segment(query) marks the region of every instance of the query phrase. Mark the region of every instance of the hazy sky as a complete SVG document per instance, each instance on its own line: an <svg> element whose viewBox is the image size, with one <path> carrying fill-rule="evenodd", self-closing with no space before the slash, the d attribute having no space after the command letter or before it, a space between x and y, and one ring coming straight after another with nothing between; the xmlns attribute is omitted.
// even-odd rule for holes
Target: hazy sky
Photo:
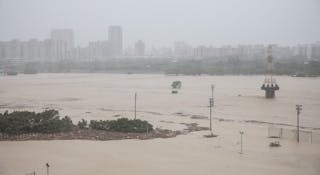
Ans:
<svg viewBox="0 0 320 175"><path fill-rule="evenodd" d="M320 40L320 0L0 0L0 40L9 40L13 38L27 39L32 38L44 39L49 37L51 28L70 28L74 29L76 45L85 45L90 41L107 39L107 29L109 25L122 25L124 33L124 46L130 45L140 39L146 42L147 46L157 46L164 45L171 46L174 41L185 41L193 45L203 44L217 46L228 44L235 45L239 44L274 43L285 45L290 45L298 43L311 43Z"/></svg>

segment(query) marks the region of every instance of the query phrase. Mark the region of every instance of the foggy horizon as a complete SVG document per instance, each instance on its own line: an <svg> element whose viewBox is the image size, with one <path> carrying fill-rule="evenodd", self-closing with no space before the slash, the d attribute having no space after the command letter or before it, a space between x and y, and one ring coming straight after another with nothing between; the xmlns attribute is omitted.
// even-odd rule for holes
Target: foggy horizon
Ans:
<svg viewBox="0 0 320 175"><path fill-rule="evenodd" d="M27 40L32 38L41 39L49 38L51 30L63 28L73 29L76 46L86 46L90 41L107 40L108 36L108 27L112 25L122 26L124 47L132 45L139 40L143 40L149 47L170 46L176 41L184 41L192 45L211 45L216 46L246 44L268 44L291 45L318 42L320 38L320 13L318 9L320 2L315 0L300 1L296 0L270 1L258 1L247 0L243 1L231 0L221 2L204 0L200 2L194 1L188 2L177 0L173 1L165 0L160 2L143 0L136 2L124 0L120 1L77 1L73 0L66 2L61 0L55 1L32 0L34 1L0 0L0 19L2 23L0 33L0 41L14 39Z"/></svg>

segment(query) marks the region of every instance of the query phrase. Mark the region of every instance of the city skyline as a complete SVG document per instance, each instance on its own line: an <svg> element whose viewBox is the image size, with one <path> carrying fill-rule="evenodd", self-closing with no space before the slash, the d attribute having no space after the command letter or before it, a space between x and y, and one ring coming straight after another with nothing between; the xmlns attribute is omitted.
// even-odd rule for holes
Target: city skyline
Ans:
<svg viewBox="0 0 320 175"><path fill-rule="evenodd" d="M201 46L210 47L220 48L223 47L229 47L248 46L265 45L269 45L286 46L291 47L299 45L318 44L320 43L320 40L316 40L309 42L300 42L288 44L284 44L272 42L268 43L269 42L251 43L232 43L217 45L211 44L213 43L203 44L204 43L196 44L183 39L181 40L173 40L172 43L168 43L163 45L159 45L155 46L151 44L146 42L143 38L140 38L134 41L131 44L123 45L123 35L125 35L123 32L123 27L119 25L111 25L107 27L107 28L104 32L105 35L104 38L99 38L95 40L90 40L86 43L83 43L83 45L77 45L75 42L76 39L77 41L77 37L74 33L74 29L70 28L54 28L47 32L47 37L43 38L31 37L21 38L15 37L4 40L0 40L0 42L7 42L15 40L22 41L38 40L40 41L45 40L49 38L53 38L53 33L58 31L63 31L72 32L72 39L68 39L73 41L72 42L72 47L70 48L85 47L89 45L89 44L93 42L104 41L110 41L110 28L115 27L119 27L120 29L121 37L122 43L119 45L122 45L121 48L123 50L133 47L134 47L137 42L142 41L143 41L145 45L145 49L149 49L165 47L171 47L171 48L175 47L175 44L180 43L188 44L191 47L203 47ZM69 44L70 46L70 41L67 41ZM114 40L113 37L112 40Z"/></svg>
<svg viewBox="0 0 320 175"><path fill-rule="evenodd" d="M137 57L189 58L217 58L234 57L242 59L258 59L265 58L267 47L271 44L259 44L247 45L243 44L235 45L226 45L218 47L214 47L210 45L192 45L189 43L182 41L178 41L174 42L172 47L154 47L147 49L145 48L149 45L142 40L137 40L133 45L123 48L123 34L121 26L113 25L108 27L107 35L105 38L95 41L89 41L86 45L81 47L77 46L75 48L74 41L75 39L73 29L53 29L50 33L50 38L46 38L42 40L29 38L29 40L25 40L13 39L9 41L0 41L0 59L11 59L16 58L54 61L67 59L86 60L90 60L114 58ZM273 44L274 52L275 56L281 59L299 58L304 59L320 59L320 42L313 42L315 43L298 44L291 46L284 46Z"/></svg>

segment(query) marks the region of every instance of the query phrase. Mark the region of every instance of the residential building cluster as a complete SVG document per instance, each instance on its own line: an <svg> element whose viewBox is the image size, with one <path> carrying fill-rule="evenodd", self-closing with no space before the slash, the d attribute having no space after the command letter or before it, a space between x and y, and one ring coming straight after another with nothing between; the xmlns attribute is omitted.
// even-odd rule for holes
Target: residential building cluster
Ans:
<svg viewBox="0 0 320 175"><path fill-rule="evenodd" d="M119 26L110 26L108 30L108 39L106 40L90 42L86 47L75 47L74 38L74 34L72 29L60 29L52 30L50 38L42 40L32 39L25 41L21 41L17 39L14 39L10 41L0 41L0 59L25 59L41 61L55 61L69 59L103 59L109 57L121 57L123 48L122 37L122 28Z"/></svg>
<svg viewBox="0 0 320 175"><path fill-rule="evenodd" d="M194 47L191 45L183 41L175 42L172 47L163 47L147 49L145 44L142 40L138 40L132 47L123 48L123 32L121 26L110 26L108 29L108 38L104 40L89 42L87 46L83 47L75 46L73 29L60 29L52 30L50 38L42 40L32 39L25 41L14 39L10 41L0 41L0 60L11 59L19 59L45 61L56 61L68 59L77 60L102 60L110 58L128 58L132 57L157 58L194 58L198 59L205 58L223 58L230 57L242 59L253 59L264 58L266 57L268 45L245 45L216 47L203 45ZM274 58L285 59L295 58L310 59L320 59L320 41L312 44L300 44L293 46L285 46L273 45L272 49Z"/></svg>
<svg viewBox="0 0 320 175"><path fill-rule="evenodd" d="M267 58L267 53L268 45L241 45L233 46L229 45L218 47L200 45L202 46L193 47L185 42L175 42L172 50L169 48L162 48L162 50L156 50L155 53L162 55L172 56L176 58L227 58L229 57L243 59L250 59ZM296 58L305 59L320 59L320 41L312 44L300 44L293 46L288 46L272 45L272 53L275 58L284 59Z"/></svg>
<svg viewBox="0 0 320 175"><path fill-rule="evenodd" d="M50 60L71 58L73 53L72 53L74 46L74 42L73 31L69 29L60 29L51 31L51 38L47 39L41 41L36 39L31 39L27 41L21 41L17 39L14 39L10 41L4 41L0 42L0 59L14 59L12 58L21 59L33 59L37 60L44 59Z"/></svg>

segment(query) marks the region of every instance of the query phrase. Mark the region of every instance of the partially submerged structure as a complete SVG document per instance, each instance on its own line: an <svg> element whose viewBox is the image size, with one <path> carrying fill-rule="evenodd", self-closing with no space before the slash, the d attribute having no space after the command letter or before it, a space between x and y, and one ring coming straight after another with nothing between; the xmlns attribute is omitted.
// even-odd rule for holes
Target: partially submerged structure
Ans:
<svg viewBox="0 0 320 175"><path fill-rule="evenodd" d="M273 46L269 45L268 50L268 55L267 60L268 64L267 67L267 71L266 76L263 83L260 89L265 91L265 98L275 98L275 91L279 90L280 89L277 83L275 78L273 76L273 60L272 51L272 47Z"/></svg>
<svg viewBox="0 0 320 175"><path fill-rule="evenodd" d="M182 84L181 81L174 81L174 83L173 81L171 85L172 89L171 93L175 94L179 92L177 91L181 88Z"/></svg>

